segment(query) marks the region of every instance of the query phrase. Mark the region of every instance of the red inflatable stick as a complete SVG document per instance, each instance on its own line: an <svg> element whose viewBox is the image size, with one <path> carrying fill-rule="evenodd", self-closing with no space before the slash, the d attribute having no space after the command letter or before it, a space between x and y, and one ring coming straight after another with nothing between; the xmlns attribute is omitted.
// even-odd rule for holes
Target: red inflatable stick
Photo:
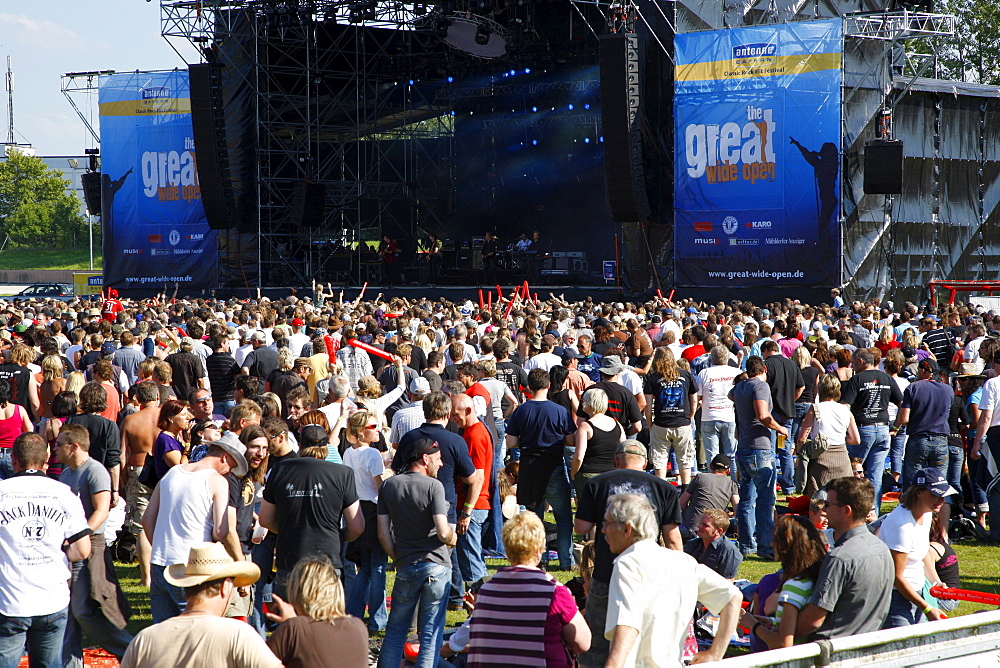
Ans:
<svg viewBox="0 0 1000 668"><path fill-rule="evenodd" d="M480 288L478 291L478 297L479 307L481 311L484 307L484 301L483 290Z"/></svg>
<svg viewBox="0 0 1000 668"><path fill-rule="evenodd" d="M953 588L947 588L939 586L933 586L930 590L931 595L938 599L966 601L991 605L1000 606L1000 594L998 594Z"/></svg>
<svg viewBox="0 0 1000 668"><path fill-rule="evenodd" d="M391 362L393 360L393 356L389 353L383 350L374 347L359 341L356 339L349 339L348 344L354 347L365 351L369 353L385 359Z"/></svg>

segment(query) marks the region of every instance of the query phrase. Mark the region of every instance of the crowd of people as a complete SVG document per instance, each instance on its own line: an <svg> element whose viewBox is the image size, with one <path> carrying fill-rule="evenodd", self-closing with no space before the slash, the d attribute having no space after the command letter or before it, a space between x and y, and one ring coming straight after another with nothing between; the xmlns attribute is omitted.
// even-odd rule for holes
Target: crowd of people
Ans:
<svg viewBox="0 0 1000 668"><path fill-rule="evenodd" d="M810 306L789 299L765 305L654 300L636 304L527 300L486 310L473 304L396 298L346 302L317 288L310 297L181 300L0 301L0 666L16 665L26 650L32 666L83 665L83 635L130 666L368 666L370 636L379 636L378 666L499 665L654 666L720 660L739 626L759 650L939 619L948 604L930 596L931 585L957 586L959 572L948 529L961 519L1000 541L1000 523L986 524L991 508L1000 513L1000 487L993 483L1000 453L1000 318L963 305L934 308L873 301ZM133 637L126 629L132 612L119 584L114 559L139 562L140 586L148 587L153 623ZM781 570L746 588L733 585L742 561L750 556L780 562ZM718 616L713 638L697 646L694 619L703 612ZM579 569L581 587L574 593L550 573ZM445 628L448 610L465 610L468 621L453 633ZM899 507L880 517L883 497L899 493ZM510 562L491 575L486 559ZM115 535L107 528L113 516L124 524Z"/></svg>

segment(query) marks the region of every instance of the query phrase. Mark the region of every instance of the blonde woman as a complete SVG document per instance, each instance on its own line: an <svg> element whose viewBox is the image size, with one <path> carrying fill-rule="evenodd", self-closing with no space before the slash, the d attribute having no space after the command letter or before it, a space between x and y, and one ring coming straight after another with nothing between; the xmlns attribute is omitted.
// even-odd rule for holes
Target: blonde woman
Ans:
<svg viewBox="0 0 1000 668"><path fill-rule="evenodd" d="M347 546L347 558L356 565L357 571L348 602L349 614L364 620L365 608L369 611L368 628L373 631L384 630L388 617L385 596L387 556L379 541L377 533L377 508L378 494L384 479L385 466L380 452L374 447L381 437L378 422L374 412L360 409L349 417L346 430L341 432L349 446L343 452L344 464L351 468L354 473L357 493L365 520L365 533Z"/></svg>
<svg viewBox="0 0 1000 668"><path fill-rule="evenodd" d="M519 648L519 657L529 665L546 666L550 668L568 668L575 665L573 654L588 651L591 641L590 629L577 607L570 591L551 576L538 568L546 543L544 526L536 514L526 511L515 516L503 526L502 541L511 566L502 568L480 589L470 623L469 666L505 665L509 656L507 650L514 645ZM521 623L512 626L507 620L517 618Z"/></svg>
<svg viewBox="0 0 1000 668"><path fill-rule="evenodd" d="M56 355L49 355L42 359L42 381L39 387L40 407L42 422L53 417L52 410L52 402L55 396L66 389L67 380L64 376L64 369L60 357Z"/></svg>
<svg viewBox="0 0 1000 668"><path fill-rule="evenodd" d="M841 382L832 374L825 374L819 378L818 393L818 403L812 404L802 421L801 427L797 435L795 451L798 456L802 455L804 443L815 429L826 437L828 446L824 452L808 460L804 494L810 496L833 480L842 477L849 477L853 475L847 444L855 445L860 443L860 434L853 414L849 406L840 403L841 393Z"/></svg>
<svg viewBox="0 0 1000 668"><path fill-rule="evenodd" d="M84 373L79 371L75 371L70 373L67 379L65 390L66 391L74 393L79 398L80 391L87 382Z"/></svg>
<svg viewBox="0 0 1000 668"><path fill-rule="evenodd" d="M619 443L625 439L625 434L617 420L607 415L608 397L605 391L599 388L592 388L585 391L582 398L582 407L589 417L581 423L575 437L576 446L571 465L570 475L579 499L586 481L600 474L614 469L614 457Z"/></svg>
<svg viewBox="0 0 1000 668"><path fill-rule="evenodd" d="M287 586L288 602L275 593L266 616L280 625L267 642L269 648L287 668L368 668L368 633L363 623L355 617L346 614L343 586L333 566L326 560L303 559L292 569Z"/></svg>

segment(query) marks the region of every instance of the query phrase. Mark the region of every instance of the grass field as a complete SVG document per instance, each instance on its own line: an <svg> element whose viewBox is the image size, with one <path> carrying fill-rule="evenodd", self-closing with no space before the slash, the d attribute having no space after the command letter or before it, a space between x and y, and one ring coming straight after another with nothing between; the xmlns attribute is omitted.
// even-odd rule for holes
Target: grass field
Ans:
<svg viewBox="0 0 1000 668"><path fill-rule="evenodd" d="M84 271L89 270L89 249L85 247L78 249L63 249L47 248L35 249L7 247L0 252L0 269L7 270L67 270ZM94 264L95 270L101 269L102 264L101 248L95 244L94 253Z"/></svg>
<svg viewBox="0 0 1000 668"><path fill-rule="evenodd" d="M997 573L997 565L1000 561L1000 546L988 545L972 541L963 541L953 544L960 562L962 588L1000 594L1000 580ZM128 628L133 634L151 624L148 590L139 586L137 565L128 565L117 563L117 568L122 587L128 598L134 613ZM756 582L762 577L779 569L780 564L752 556L744 560L737 576ZM986 605L963 602L948 616L960 616L994 608ZM450 611L448 615L448 626L457 626L466 620L466 614L461 611ZM575 572L558 571L553 574L564 583L575 576ZM491 560L488 564L491 573L506 563ZM387 591L391 594L394 572L387 573ZM742 651L733 651L736 655Z"/></svg>

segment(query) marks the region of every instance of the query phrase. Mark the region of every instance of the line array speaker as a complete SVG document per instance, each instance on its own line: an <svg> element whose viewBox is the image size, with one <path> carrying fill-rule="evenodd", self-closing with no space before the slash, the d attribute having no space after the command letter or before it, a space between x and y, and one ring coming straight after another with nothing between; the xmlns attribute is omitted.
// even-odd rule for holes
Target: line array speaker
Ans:
<svg viewBox="0 0 1000 668"><path fill-rule="evenodd" d="M865 142L863 190L865 194L901 194L903 178L903 144L901 140L870 140Z"/></svg>
<svg viewBox="0 0 1000 668"><path fill-rule="evenodd" d="M300 181L294 183L287 220L294 225L309 227L320 227L324 221L326 210L326 184Z"/></svg>
<svg viewBox="0 0 1000 668"><path fill-rule="evenodd" d="M190 97L193 132L196 151L196 162L202 203L210 229L228 229L239 226L231 179L222 90L222 65L215 63L189 64Z"/></svg>
<svg viewBox="0 0 1000 668"><path fill-rule="evenodd" d="M101 196L102 180L102 174L99 172L88 172L81 175L81 184L87 208L91 215L100 216L102 200Z"/></svg>
<svg viewBox="0 0 1000 668"><path fill-rule="evenodd" d="M633 222L645 219L650 213L645 181L640 123L640 95L641 85L638 38L635 34L617 33L600 37L599 49L605 182L608 202L613 218L620 222Z"/></svg>

